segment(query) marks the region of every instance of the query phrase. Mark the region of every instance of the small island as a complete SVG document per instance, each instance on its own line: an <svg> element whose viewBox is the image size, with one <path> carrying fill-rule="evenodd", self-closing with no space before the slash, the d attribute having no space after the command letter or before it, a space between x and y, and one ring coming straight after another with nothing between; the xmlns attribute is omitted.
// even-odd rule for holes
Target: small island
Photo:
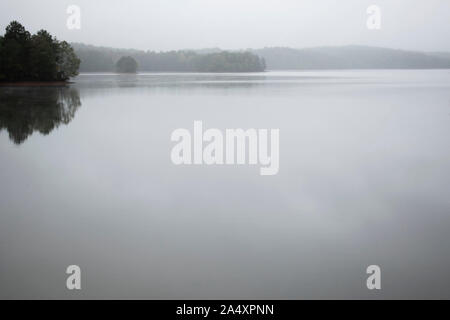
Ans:
<svg viewBox="0 0 450 320"><path fill-rule="evenodd" d="M76 55L71 45L65 41L59 41L45 30L41 30L32 35L18 21L12 21L6 28L5 34L0 37L0 84L31 85L59 85L64 84L72 77L78 75L79 66L81 61Z"/></svg>
<svg viewBox="0 0 450 320"><path fill-rule="evenodd" d="M129 56L124 56L126 57L122 57L117 61L116 66L116 72L119 73L137 73L137 69L138 65L136 61L133 57Z"/></svg>

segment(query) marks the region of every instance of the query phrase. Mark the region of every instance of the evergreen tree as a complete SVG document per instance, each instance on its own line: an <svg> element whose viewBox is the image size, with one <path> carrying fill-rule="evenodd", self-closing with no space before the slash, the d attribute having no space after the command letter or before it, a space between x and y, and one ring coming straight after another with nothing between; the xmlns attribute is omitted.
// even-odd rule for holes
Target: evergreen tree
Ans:
<svg viewBox="0 0 450 320"><path fill-rule="evenodd" d="M32 36L19 22L13 21L7 26L5 35L0 38L0 81L64 81L78 74L78 70L80 62L71 46L66 41L60 42L46 31L41 30Z"/></svg>
<svg viewBox="0 0 450 320"><path fill-rule="evenodd" d="M20 80L28 78L30 68L29 59L31 44L31 35L21 24L16 21L12 21L6 28L6 32L3 38L0 55L1 65L1 72L7 80Z"/></svg>
<svg viewBox="0 0 450 320"><path fill-rule="evenodd" d="M57 64L56 62L58 46L56 39L53 39L51 35L45 30L40 30L37 34L32 36L31 41L32 41L31 54L31 68L32 72L31 74L33 80L50 81L56 79L57 68Z"/></svg>
<svg viewBox="0 0 450 320"><path fill-rule="evenodd" d="M72 47L66 41L58 42L57 59L56 58L57 66L57 79L65 81L71 77L78 75L78 71L80 63L80 59L76 55Z"/></svg>

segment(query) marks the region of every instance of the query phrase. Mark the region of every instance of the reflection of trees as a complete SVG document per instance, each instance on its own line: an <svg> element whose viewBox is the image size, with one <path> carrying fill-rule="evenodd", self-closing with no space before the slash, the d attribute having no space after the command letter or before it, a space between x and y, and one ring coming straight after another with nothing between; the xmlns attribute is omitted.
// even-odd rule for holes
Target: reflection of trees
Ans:
<svg viewBox="0 0 450 320"><path fill-rule="evenodd" d="M74 117L76 111L81 105L81 101L77 89L65 87L38 87L34 88L0 88L0 130L5 129L8 131L10 139L17 144L23 143L34 131L38 131L43 134L46 135L61 124L68 124Z"/></svg>

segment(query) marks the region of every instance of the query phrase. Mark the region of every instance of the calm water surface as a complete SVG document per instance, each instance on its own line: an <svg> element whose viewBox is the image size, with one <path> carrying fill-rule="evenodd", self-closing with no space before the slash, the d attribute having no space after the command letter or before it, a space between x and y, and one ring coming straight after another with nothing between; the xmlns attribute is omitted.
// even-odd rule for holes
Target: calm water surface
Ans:
<svg viewBox="0 0 450 320"><path fill-rule="evenodd" d="M67 88L0 88L0 298L285 298L450 298L450 97L450 70L271 72L257 74L144 74L136 75L82 74ZM280 172L274 176L259 176L259 166L174 166L170 159L172 130L179 128L192 129L194 120L202 120L205 128L280 128ZM65 290L66 266L78 264L82 271L82 291L73 292ZM382 272L382 291L367 291L365 269L370 264L380 265Z"/></svg>

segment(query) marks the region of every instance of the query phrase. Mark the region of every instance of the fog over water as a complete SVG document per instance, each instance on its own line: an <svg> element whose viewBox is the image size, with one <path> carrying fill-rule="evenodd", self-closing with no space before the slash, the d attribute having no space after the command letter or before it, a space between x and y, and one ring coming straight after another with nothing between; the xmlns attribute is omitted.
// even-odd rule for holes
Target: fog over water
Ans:
<svg viewBox="0 0 450 320"><path fill-rule="evenodd" d="M82 74L68 88L0 88L0 298L307 298L450 298L448 271L450 267L450 147L450 72L446 70L397 71L393 70L366 71L272 72L253 74L140 74L136 75ZM202 120L205 128L280 128L280 172L273 176L259 176L259 166L175 166L170 159L172 131L178 128L192 129L194 120ZM382 267L382 290L374 292L366 289L366 267L372 263ZM82 268L82 291L67 291L65 268L72 263Z"/></svg>

